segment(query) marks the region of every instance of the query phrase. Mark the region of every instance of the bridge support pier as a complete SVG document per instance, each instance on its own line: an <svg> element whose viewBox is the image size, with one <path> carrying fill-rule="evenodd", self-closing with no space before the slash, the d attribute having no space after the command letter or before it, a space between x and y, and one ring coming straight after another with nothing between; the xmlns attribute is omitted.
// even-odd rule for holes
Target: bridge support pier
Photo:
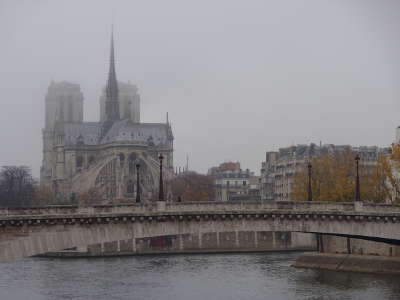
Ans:
<svg viewBox="0 0 400 300"><path fill-rule="evenodd" d="M235 243L236 247L239 247L239 233L236 229L235 234Z"/></svg>
<svg viewBox="0 0 400 300"><path fill-rule="evenodd" d="M183 239L182 235L178 235L179 249L181 252L183 249Z"/></svg>
<svg viewBox="0 0 400 300"><path fill-rule="evenodd" d="M317 251L323 253L324 251L323 236L323 235L318 233L316 234L317 242Z"/></svg>
<svg viewBox="0 0 400 300"><path fill-rule="evenodd" d="M351 248L350 239L351 238L347 237L347 254L351 254Z"/></svg>
<svg viewBox="0 0 400 300"><path fill-rule="evenodd" d="M198 243L200 250L202 247L202 234L200 231L198 234Z"/></svg>
<svg viewBox="0 0 400 300"><path fill-rule="evenodd" d="M275 249L276 246L276 232L272 232L272 244Z"/></svg>

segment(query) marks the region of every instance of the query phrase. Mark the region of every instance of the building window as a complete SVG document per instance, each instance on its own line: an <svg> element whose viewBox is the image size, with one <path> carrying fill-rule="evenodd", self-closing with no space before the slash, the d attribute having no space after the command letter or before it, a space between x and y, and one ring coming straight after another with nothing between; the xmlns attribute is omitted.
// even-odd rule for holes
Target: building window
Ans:
<svg viewBox="0 0 400 300"><path fill-rule="evenodd" d="M78 156L76 159L76 166L77 168L81 168L83 165L83 158L82 156Z"/></svg>
<svg viewBox="0 0 400 300"><path fill-rule="evenodd" d="M243 186L246 186L246 181L243 181Z"/></svg>

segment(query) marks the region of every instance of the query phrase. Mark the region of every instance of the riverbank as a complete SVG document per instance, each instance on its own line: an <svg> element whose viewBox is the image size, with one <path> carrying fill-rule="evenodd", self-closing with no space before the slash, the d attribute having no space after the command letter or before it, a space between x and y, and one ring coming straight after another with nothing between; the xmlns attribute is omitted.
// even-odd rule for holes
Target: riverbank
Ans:
<svg viewBox="0 0 400 300"><path fill-rule="evenodd" d="M338 271L362 272L369 273L378 273L383 274L400 275L400 257L377 256L371 255L338 254L324 253L314 253L306 253L299 257L292 266L298 268L303 268L320 269Z"/></svg>

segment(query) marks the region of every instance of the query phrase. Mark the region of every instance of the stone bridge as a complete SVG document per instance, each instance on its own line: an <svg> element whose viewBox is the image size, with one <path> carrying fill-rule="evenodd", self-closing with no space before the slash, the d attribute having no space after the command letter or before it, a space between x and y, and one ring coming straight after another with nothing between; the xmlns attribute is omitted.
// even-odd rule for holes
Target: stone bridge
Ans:
<svg viewBox="0 0 400 300"><path fill-rule="evenodd" d="M279 202L229 203L225 202L189 203L170 203L160 202L149 205L118 205L85 207L69 206L56 206L16 209L0 209L0 261L8 261L52 251L107 242L133 240L137 238L189 234L198 234L200 243L203 233L233 232L237 235L242 232L255 231L282 231L316 233L357 238L400 245L400 206L364 203L290 202L283 201Z"/></svg>

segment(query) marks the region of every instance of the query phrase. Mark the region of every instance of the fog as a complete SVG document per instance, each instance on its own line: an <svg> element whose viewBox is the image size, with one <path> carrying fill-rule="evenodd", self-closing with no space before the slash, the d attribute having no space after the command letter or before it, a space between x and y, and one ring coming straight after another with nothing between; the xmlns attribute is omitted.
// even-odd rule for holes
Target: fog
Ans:
<svg viewBox="0 0 400 300"><path fill-rule="evenodd" d="M41 130L44 125L44 97L51 80L79 83L84 94L85 120L99 120L99 96L107 78L111 24L114 23L116 66L118 80L136 83L141 97L141 121L146 122L165 122L167 112L172 123L175 140L174 162L178 166L184 165L189 154L189 168L204 173L210 167L226 160L240 161L242 166L258 173L266 152L299 143L321 143L388 146L394 141L395 128L399 125L400 97L400 1L297 0L261 1L206 0L198 1L179 0L159 1L11 1L0 0L0 90L1 94L0 125L0 165L28 164L38 177L42 156Z"/></svg>

